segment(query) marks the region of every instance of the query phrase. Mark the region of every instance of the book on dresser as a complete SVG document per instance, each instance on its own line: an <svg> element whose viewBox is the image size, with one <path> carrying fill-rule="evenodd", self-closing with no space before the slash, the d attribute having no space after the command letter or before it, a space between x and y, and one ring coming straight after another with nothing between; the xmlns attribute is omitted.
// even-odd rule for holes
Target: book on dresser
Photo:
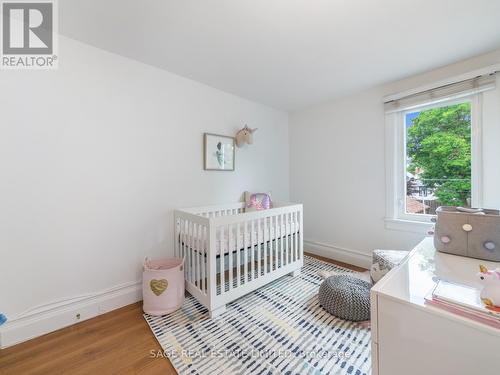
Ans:
<svg viewBox="0 0 500 375"><path fill-rule="evenodd" d="M431 293L425 297L426 303L464 317L480 322L496 328L500 329L500 311L496 311L488 308L482 303L480 296L480 290L476 288L469 286L443 280L439 280Z"/></svg>
<svg viewBox="0 0 500 375"><path fill-rule="evenodd" d="M471 305L467 311L464 307L471 303L462 295L474 296L472 305L479 304L479 296L481 285L477 273L478 263L476 259L447 254L436 251L432 237L426 237L410 251L407 257L373 286L371 292L372 375L389 375L458 374L462 375L479 374L498 375L499 362L500 326L495 315L483 310L476 311ZM436 291L436 284L441 284L440 279L466 287L466 289L452 285L451 291L461 290L456 298L455 293L446 295L444 286L448 286L445 281ZM500 269L500 262L482 261L487 269ZM478 288L470 291L466 286ZM432 297L434 290L436 299Z"/></svg>

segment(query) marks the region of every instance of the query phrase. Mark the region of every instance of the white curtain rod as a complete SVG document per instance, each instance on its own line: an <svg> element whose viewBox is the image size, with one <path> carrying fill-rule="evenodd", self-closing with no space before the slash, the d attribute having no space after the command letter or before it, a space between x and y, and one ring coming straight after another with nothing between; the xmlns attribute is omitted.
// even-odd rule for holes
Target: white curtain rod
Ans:
<svg viewBox="0 0 500 375"><path fill-rule="evenodd" d="M445 87L472 79L477 78L482 76L486 76L496 74L500 72L500 64L496 64L489 66L456 76L449 78L430 84L407 90L401 92L388 95L383 98L383 102L387 103L398 100L403 98L433 90Z"/></svg>

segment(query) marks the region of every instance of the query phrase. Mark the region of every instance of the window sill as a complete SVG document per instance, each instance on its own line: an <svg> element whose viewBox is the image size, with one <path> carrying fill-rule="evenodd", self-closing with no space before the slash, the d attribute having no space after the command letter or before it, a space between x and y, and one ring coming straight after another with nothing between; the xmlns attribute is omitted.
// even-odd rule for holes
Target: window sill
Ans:
<svg viewBox="0 0 500 375"><path fill-rule="evenodd" d="M428 235L428 231L435 225L431 222L426 222L414 221L399 219L389 218L385 218L385 228L391 230L395 230L416 233L421 234Z"/></svg>

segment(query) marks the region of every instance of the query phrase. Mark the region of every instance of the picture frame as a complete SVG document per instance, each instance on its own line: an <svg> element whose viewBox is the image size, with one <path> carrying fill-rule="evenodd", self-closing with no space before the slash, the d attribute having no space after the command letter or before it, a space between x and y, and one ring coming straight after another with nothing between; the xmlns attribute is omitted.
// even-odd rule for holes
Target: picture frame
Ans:
<svg viewBox="0 0 500 375"><path fill-rule="evenodd" d="M216 170L217 171L235 171L235 141L234 137L227 136L209 133L204 133L204 169L210 171Z"/></svg>

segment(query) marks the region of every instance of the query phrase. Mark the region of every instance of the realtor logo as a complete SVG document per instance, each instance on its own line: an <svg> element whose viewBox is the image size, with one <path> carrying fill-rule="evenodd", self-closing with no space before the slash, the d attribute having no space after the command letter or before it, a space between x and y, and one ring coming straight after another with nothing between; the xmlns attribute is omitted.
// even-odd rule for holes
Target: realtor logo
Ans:
<svg viewBox="0 0 500 375"><path fill-rule="evenodd" d="M57 59L55 52L55 22L54 15L55 6L54 1L32 1L28 2L10 1L3 1L1 5L2 15L2 28L1 67L7 69L51 69L56 67Z"/></svg>

